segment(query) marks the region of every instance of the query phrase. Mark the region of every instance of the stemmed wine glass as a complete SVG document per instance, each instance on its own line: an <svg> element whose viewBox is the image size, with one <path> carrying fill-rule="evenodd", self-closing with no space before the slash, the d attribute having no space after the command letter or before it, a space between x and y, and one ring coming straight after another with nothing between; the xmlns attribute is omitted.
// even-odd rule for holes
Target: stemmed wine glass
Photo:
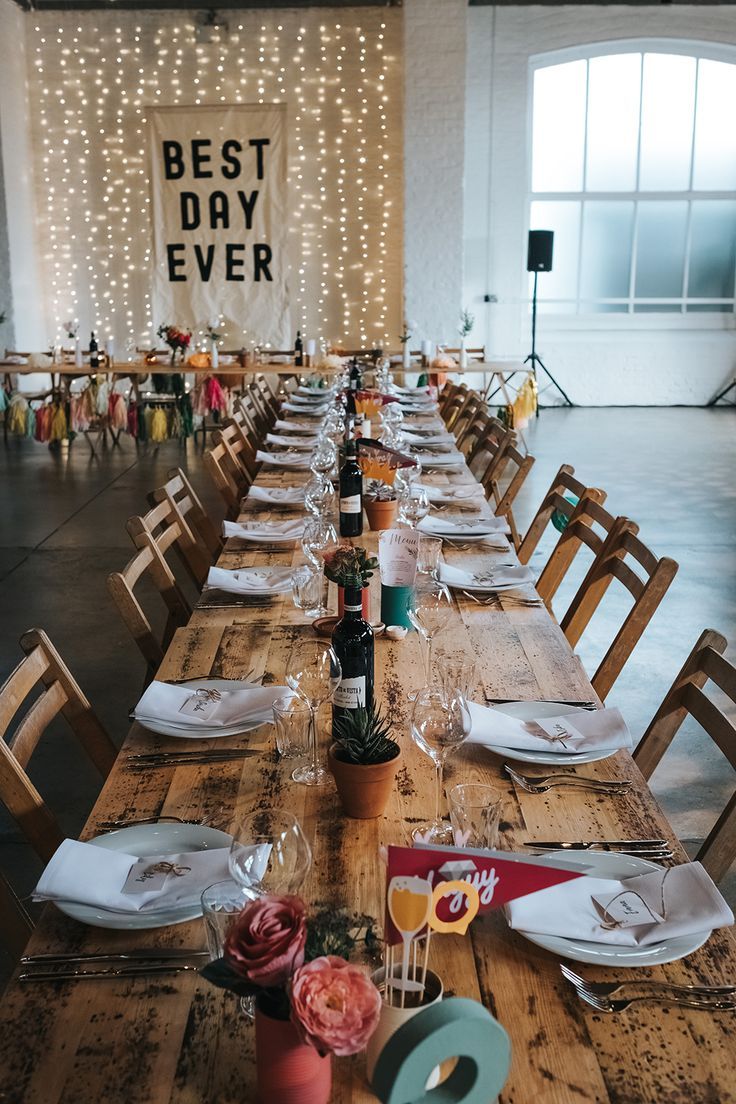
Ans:
<svg viewBox="0 0 736 1104"><path fill-rule="evenodd" d="M311 470L316 474L321 474L327 476L333 469L337 460L337 450L334 443L331 439L326 437L318 441L313 451L310 463Z"/></svg>
<svg viewBox="0 0 736 1104"><path fill-rule="evenodd" d="M453 845L453 833L451 824L442 817L443 799L443 781L445 761L449 752L461 745L470 733L471 723L466 699L458 687L447 691L436 688L425 688L417 694L412 717L412 737L419 748L433 760L436 773L436 801L435 816L433 820L414 829L412 835L415 840L421 836L422 841L439 845Z"/></svg>
<svg viewBox="0 0 736 1104"><path fill-rule="evenodd" d="M294 648L290 657L286 679L288 686L306 702L310 710L310 732L311 762L296 768L292 773L293 780L308 785L323 785L330 781L331 774L320 764L317 727L317 714L320 705L332 700L342 677L341 665L334 650L327 643L300 641Z"/></svg>
<svg viewBox="0 0 736 1104"><path fill-rule="evenodd" d="M413 482L402 488L399 493L399 507L398 512L399 520L413 529L417 527L418 523L428 515L430 506L427 490Z"/></svg>
<svg viewBox="0 0 736 1104"><path fill-rule="evenodd" d="M313 514L306 519L301 539L301 546L306 558L319 572L323 573L323 562L317 554L338 543L337 531L329 518L318 514ZM317 615L322 616L326 613L327 609L321 600ZM324 587L322 582L320 592L322 596L324 592Z"/></svg>
<svg viewBox="0 0 736 1104"><path fill-rule="evenodd" d="M336 497L332 481L322 474L314 474L304 488L304 502L307 510L318 517L327 517L335 507Z"/></svg>
<svg viewBox="0 0 736 1104"><path fill-rule="evenodd" d="M239 821L233 834L228 863L231 875L243 888L244 894L252 899L268 894L296 894L310 871L312 860L311 848L297 819L291 813L277 808L263 807Z"/></svg>
<svg viewBox="0 0 736 1104"><path fill-rule="evenodd" d="M419 633L424 643L425 673L425 687L431 686L433 646L434 640L449 623L449 615L452 603L450 592L446 585L431 576L418 577L412 609L407 610L408 618Z"/></svg>

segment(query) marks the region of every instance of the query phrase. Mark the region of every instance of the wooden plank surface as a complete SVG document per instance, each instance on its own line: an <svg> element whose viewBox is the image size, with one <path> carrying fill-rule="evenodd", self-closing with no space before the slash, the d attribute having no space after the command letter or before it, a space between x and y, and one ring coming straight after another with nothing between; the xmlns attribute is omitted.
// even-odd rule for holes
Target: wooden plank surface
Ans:
<svg viewBox="0 0 736 1104"><path fill-rule="evenodd" d="M509 931L499 913L475 920L469 938L438 936L432 942L432 967L442 976L446 992L480 999L501 1020L512 1039L512 1069L501 1104L650 1104L736 1103L733 1073L734 1017L645 1004L617 1016L599 1015L579 1001L560 976L558 959ZM12 982L0 1006L0 1103L5 1104L130 1104L239 1104L255 1100L252 1029L240 1013L236 999L189 975L149 980L25 986ZM433 814L433 769L410 739L408 692L422 683L422 666L416 634L399 643L376 640L376 685L396 725L405 760L385 816L366 823L345 818L333 787L308 789L290 781L291 762L278 762L271 725L218 742L218 746L249 746L261 752L259 758L216 765L158 769L147 774L125 768L129 752L177 746L134 725L82 836L94 837L98 820L171 814L195 820L209 814L217 826L232 830L240 817L260 805L286 806L299 817L314 850L314 865L303 891L307 900L344 905L381 917L384 881L379 845L407 842L412 826ZM628 753L585 767L594 776L631 778L631 792L618 798L558 789L539 796L517 790L503 770L501 758L468 746L451 757L446 775L447 787L462 779L490 782L503 792L502 847L515 850L536 838L667 837L685 858L669 826ZM459 596L438 646L474 652L479 664L479 692L522 699L595 697L581 665L545 608L484 607ZM216 674L238 678L251 669L267 683L282 683L292 649L312 633L311 623L283 596L260 608L196 609L188 627L177 632L160 673L161 679ZM49 906L31 942L31 950L120 950L144 946L204 947L202 921L146 932L114 932L82 927ZM731 932L719 932L687 960L632 974L688 982L733 982L736 975L736 946ZM365 1082L362 1056L334 1061L334 1102L361 1104L374 1099ZM294 547L266 554L228 541L220 565L299 562L302 554ZM468 564L509 557L481 549L463 552L446 548L447 561ZM263 469L258 481L265 486L303 483L305 476ZM465 470L424 476L436 484L467 482L473 477ZM583 974L603 981L617 972L581 967ZM373 618L378 614L377 579L372 596ZM375 533L361 542L375 548Z"/></svg>

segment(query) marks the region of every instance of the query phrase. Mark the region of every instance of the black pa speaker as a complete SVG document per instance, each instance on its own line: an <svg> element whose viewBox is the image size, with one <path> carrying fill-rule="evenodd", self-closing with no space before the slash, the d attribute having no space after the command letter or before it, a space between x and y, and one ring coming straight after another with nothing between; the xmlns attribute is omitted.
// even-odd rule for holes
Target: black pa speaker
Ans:
<svg viewBox="0 0 736 1104"><path fill-rule="evenodd" d="M547 230L530 230L528 239L527 272L552 272L553 248L554 232Z"/></svg>

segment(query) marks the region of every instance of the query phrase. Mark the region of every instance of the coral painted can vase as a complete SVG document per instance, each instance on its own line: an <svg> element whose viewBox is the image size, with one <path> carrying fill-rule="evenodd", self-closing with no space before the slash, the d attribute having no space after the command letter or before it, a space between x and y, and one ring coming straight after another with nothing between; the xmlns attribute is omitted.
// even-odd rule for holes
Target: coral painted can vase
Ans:
<svg viewBox="0 0 736 1104"><path fill-rule="evenodd" d="M315 1048L301 1041L292 1023L288 1020L278 1019L268 1015L257 1003L255 1017L257 1096L259 1104L328 1104L331 1095L332 1079L331 1055L321 1057Z"/></svg>
<svg viewBox="0 0 736 1104"><path fill-rule="evenodd" d="M370 621L370 587L366 586L362 588L361 600L362 606L362 616L365 621ZM338 585L338 618L342 618L344 613L345 595L345 588Z"/></svg>

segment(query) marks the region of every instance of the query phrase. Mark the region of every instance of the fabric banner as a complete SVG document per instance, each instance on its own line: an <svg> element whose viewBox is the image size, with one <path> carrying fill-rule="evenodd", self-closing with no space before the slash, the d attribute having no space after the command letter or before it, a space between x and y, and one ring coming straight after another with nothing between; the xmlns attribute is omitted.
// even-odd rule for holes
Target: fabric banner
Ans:
<svg viewBox="0 0 736 1104"><path fill-rule="evenodd" d="M241 104L224 106L164 107L150 110L152 209L154 249L153 314L154 328L166 323L194 329L220 319L219 330L236 342L244 335L260 343L270 342L276 348L289 348L292 340L286 288L287 246L286 108L284 104Z"/></svg>

